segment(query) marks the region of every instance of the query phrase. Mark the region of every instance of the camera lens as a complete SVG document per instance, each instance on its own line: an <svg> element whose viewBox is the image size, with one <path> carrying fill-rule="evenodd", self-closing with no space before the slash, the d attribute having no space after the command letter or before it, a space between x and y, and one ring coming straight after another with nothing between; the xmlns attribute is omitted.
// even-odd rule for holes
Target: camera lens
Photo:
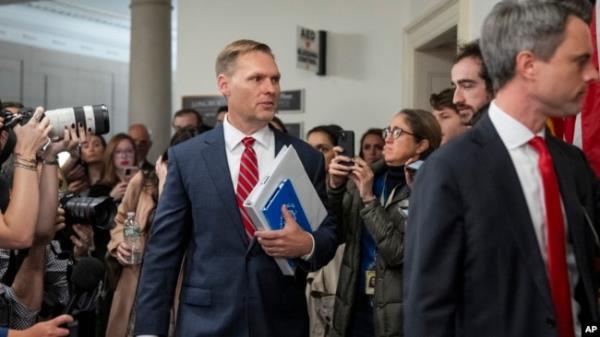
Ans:
<svg viewBox="0 0 600 337"><path fill-rule="evenodd" d="M68 195L60 199L61 206L65 210L66 224L80 223L87 223L100 229L111 230L114 224L113 220L116 214L117 209L112 198L108 197L81 197L70 195Z"/></svg>
<svg viewBox="0 0 600 337"><path fill-rule="evenodd" d="M94 133L99 135L108 133L110 129L109 114L106 105L101 105L90 105L64 108L46 111L45 114L49 119L52 126L52 130L50 134L50 138L60 138L63 134L65 126L70 127L73 125L83 125L86 129L90 129Z"/></svg>

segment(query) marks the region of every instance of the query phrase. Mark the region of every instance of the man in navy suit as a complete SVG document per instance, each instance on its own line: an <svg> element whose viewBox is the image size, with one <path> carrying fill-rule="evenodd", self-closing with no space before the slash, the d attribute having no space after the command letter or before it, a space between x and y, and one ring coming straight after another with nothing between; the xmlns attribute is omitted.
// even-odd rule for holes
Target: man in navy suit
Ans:
<svg viewBox="0 0 600 337"><path fill-rule="evenodd" d="M485 21L481 37L482 51L496 91L496 98L489 107L489 113L474 128L434 153L422 167L415 182L407 226L405 274L405 337L467 336L480 337L555 337L580 336L582 324L598 321L597 284L592 262L598 251L598 237L595 228L598 220L598 182L581 151L553 137L545 127L547 118L572 116L578 112L588 83L599 78L592 62L591 34L579 8L566 1L523 1L519 3L504 1L496 5Z"/></svg>
<svg viewBox="0 0 600 337"><path fill-rule="evenodd" d="M288 213L283 210L287 225L280 231L253 231L244 220L246 216L238 207L239 185L249 179L249 166L255 167L260 180L282 145L294 145L308 175L322 199L326 202L324 159L321 154L302 141L272 129L268 125L277 108L280 74L270 48L264 44L248 40L239 40L228 45L218 56L216 66L218 87L227 100L229 112L224 122L210 131L172 148L169 154L167 179L158 206L144 258L136 308L135 336L166 336L169 328L169 313L173 300L180 264L184 255L183 278L175 335L188 337L241 336L293 336L308 337L308 319L305 298L305 272L320 268L332 258L337 247L337 238L331 217L327 217L318 230L311 234L304 232ZM272 257L295 258L299 267L295 276L284 276ZM256 158L248 164L249 152ZM246 137L253 137L247 144Z"/></svg>

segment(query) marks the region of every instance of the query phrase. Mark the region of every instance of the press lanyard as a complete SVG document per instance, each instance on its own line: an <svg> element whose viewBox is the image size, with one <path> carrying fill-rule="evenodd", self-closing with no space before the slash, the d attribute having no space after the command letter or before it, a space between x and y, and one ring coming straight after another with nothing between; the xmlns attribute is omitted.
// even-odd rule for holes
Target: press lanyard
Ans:
<svg viewBox="0 0 600 337"><path fill-rule="evenodd" d="M400 185L395 186L390 192L390 193L386 200L386 198L384 198L386 185L387 179L387 172L386 174L383 182L382 191L380 197L380 201L381 205L385 208L391 203L394 197L396 191L399 186Z"/></svg>

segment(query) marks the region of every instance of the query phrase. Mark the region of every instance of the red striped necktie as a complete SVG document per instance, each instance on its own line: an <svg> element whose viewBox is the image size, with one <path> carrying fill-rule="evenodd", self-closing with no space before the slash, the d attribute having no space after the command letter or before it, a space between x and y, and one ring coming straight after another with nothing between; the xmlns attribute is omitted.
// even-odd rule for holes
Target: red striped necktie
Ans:
<svg viewBox="0 0 600 337"><path fill-rule="evenodd" d="M249 237L253 237L255 230L251 220L243 206L244 202L257 183L259 177L256 154L252 146L256 140L251 137L245 137L241 140L245 148L240 159L240 166L236 194L237 203L240 211L244 228Z"/></svg>
<svg viewBox="0 0 600 337"><path fill-rule="evenodd" d="M558 327L558 337L574 337L574 328L571 304L571 300L566 258L565 227L560 200L560 192L556 175L553 164L552 158L545 141L542 137L536 136L528 142L539 154L538 165L542 179L546 214L547 238L547 256L548 272L551 294Z"/></svg>

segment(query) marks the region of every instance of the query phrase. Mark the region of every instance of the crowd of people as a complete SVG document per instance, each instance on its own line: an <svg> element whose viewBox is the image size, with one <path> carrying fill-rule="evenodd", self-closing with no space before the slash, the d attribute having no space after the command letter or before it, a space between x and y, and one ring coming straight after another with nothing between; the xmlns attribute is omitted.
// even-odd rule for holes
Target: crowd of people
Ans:
<svg viewBox="0 0 600 337"><path fill-rule="evenodd" d="M305 142L287 133L285 126L276 116L281 74L269 45L251 40L237 40L227 45L215 59L216 84L228 103L219 109L215 126L207 126L195 109L183 109L173 114L171 143L153 164L147 157L152 144L151 132L138 122L107 140L82 124L66 125L62 137L48 138L52 126L40 107L24 122L4 128L4 122L22 114L21 103L3 103L0 124L0 326L0 336L67 336L76 324L79 336L261 336L411 337L432 336L582 336L583 326L600 320L598 309L598 272L594 264L600 253L597 230L600 213L600 184L581 151L552 136L545 121L577 114L588 83L598 80L598 70L594 67L587 1L528 1L498 3L486 18L480 40L461 45L450 73L453 86L430 96L431 111L407 108L391 113L389 124L369 128L360 138L358 155L350 154L341 140L346 130L337 124L318 125L307 132ZM257 230L243 206L244 199L268 171L281 147L293 145L309 180L329 213L315 231L305 232L285 205L281 210L285 224L281 230ZM107 201L117 210L101 220L74 216L65 201L74 197L94 203ZM284 276L273 258L288 258L297 266L294 276ZM59 168L58 153L69 152L68 158ZM101 267L89 267L90 258ZM99 276L91 284L88 276Z"/></svg>

